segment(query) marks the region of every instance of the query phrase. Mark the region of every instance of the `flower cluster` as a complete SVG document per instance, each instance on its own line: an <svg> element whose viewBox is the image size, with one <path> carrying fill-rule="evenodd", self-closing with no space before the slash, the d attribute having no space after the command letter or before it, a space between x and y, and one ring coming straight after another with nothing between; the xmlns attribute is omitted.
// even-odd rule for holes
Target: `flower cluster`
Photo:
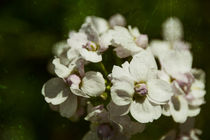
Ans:
<svg viewBox="0 0 210 140"><path fill-rule="evenodd" d="M68 39L56 44L53 50L55 56L52 62L53 66L53 71L57 77L51 79L44 84L42 89L42 93L46 101L52 109L60 112L61 116L76 120L85 115L85 120L91 121L90 131L84 136L84 140L92 139L97 140L103 139L104 140L129 139L132 135L143 131L146 123L152 122L158 119L163 115L172 117L175 122L184 123L188 117L193 117L198 115L200 111L200 106L205 103L204 98L205 92L205 73L199 69L192 68L192 55L190 51L191 45L183 40L183 32L182 25L177 18L168 18L163 25L163 40L153 40L149 42L148 36L141 33L137 27L126 26L126 20L121 14L115 14L108 21L100 17L90 16L86 18L79 31L70 31ZM198 132L192 131L192 135Z"/></svg>

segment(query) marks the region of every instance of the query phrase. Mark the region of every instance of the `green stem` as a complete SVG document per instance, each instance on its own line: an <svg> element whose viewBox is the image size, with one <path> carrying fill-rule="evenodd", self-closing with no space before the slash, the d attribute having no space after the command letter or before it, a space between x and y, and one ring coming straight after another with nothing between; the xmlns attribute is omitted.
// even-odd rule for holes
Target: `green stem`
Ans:
<svg viewBox="0 0 210 140"><path fill-rule="evenodd" d="M108 74L108 73L103 63L101 62L100 61L100 66L106 77Z"/></svg>

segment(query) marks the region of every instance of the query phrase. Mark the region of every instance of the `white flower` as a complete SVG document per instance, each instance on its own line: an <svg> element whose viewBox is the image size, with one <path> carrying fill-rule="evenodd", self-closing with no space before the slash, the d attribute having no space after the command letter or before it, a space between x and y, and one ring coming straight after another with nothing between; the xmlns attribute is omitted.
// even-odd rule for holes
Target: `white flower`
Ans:
<svg viewBox="0 0 210 140"><path fill-rule="evenodd" d="M88 71L90 72L86 72L83 78L81 80L79 76L73 75L72 75L73 77L72 78L71 76L69 80L71 84L70 88L73 94L87 98L91 97L95 97L101 95L105 90L105 81L102 74L100 72Z"/></svg>
<svg viewBox="0 0 210 140"><path fill-rule="evenodd" d="M96 63L102 61L102 57L99 51L100 49L99 43L98 45L97 43L90 40L88 38L87 34L86 34L83 32L79 32L77 33L72 33L72 34L68 40L68 42L69 46L70 46L79 53L84 60ZM67 56L70 56L70 54L74 54L72 52L68 52L69 55Z"/></svg>
<svg viewBox="0 0 210 140"><path fill-rule="evenodd" d="M46 102L53 105L57 105L59 109L58 109L61 115L61 116L69 118L69 117L73 116L77 109L77 96L71 93L71 92L68 86L63 80L64 79L58 78L52 78L44 84L42 90L42 94L45 98Z"/></svg>
<svg viewBox="0 0 210 140"><path fill-rule="evenodd" d="M79 59L80 59L79 55L76 50L72 48L65 42L60 42L56 44L53 50L54 54L55 54L55 58L53 59L52 63L54 66L54 71L57 76L61 78L65 78L69 76L73 70L77 67L77 63L79 63Z"/></svg>
<svg viewBox="0 0 210 140"><path fill-rule="evenodd" d="M146 35L141 35L136 27L132 29L129 25L129 30L124 27L119 26L115 26L115 27L102 35L102 41L105 46L113 45L115 48L114 50L116 51L118 57L123 58L130 56L132 56L136 54L142 50L147 47L148 41L148 39Z"/></svg>
<svg viewBox="0 0 210 140"><path fill-rule="evenodd" d="M170 18L166 20L166 21L163 25L163 36L164 40L163 41L159 40L153 40L150 44L150 46L154 55L157 57L160 62L161 66L163 67L165 67L161 65L168 65L167 69L169 66L170 61L172 61L172 64L178 64L177 68L178 67L179 67L181 63L181 69L183 66L182 64L187 64L187 66L191 65L192 58L191 54L189 50L190 48L190 44L183 41L182 42L183 32L182 25L178 19L176 18ZM165 62L170 56L170 60L169 63L165 64ZM176 70L180 70L176 68L174 69L174 66L170 69ZM175 57L171 57L174 55L175 55ZM174 62L177 58L178 60ZM180 61L184 61L183 63Z"/></svg>
<svg viewBox="0 0 210 140"><path fill-rule="evenodd" d="M128 115L122 116L110 117L111 112L108 111L104 109L105 108L101 105L94 107L90 107L89 105L89 113L85 119L89 121L91 121L91 125L90 129L92 129L88 132L86 134L83 138L83 140L98 140L102 139L107 140L119 140L117 139L124 140L128 140L134 134L139 133L143 131L145 126L142 124L135 122L131 121ZM108 105L111 106L113 105Z"/></svg>
<svg viewBox="0 0 210 140"><path fill-rule="evenodd" d="M154 58L149 49L147 49L134 56L130 63L126 62L121 66L123 67L114 66L111 74L112 80L111 94L113 102L117 105L120 106L130 105L129 109L132 116L138 121L142 123L152 122L153 120L158 119L161 115L161 105L166 104L172 95L171 86L166 82L160 79L157 79L157 67Z"/></svg>
<svg viewBox="0 0 210 140"><path fill-rule="evenodd" d="M69 76L71 72L75 69L76 65L76 63L77 62L73 61L66 65L61 62L62 61L61 58L54 58L52 62L54 65L54 70L57 76L61 78L65 78Z"/></svg>
<svg viewBox="0 0 210 140"><path fill-rule="evenodd" d="M205 74L203 71L194 69L190 72L192 72L192 76L191 74L185 74L184 78L181 79L187 79L186 81L174 80L173 83L173 90L174 94L168 104L163 107L164 114L168 116L171 115L176 122L178 122L182 123L186 121L187 117L192 117L198 115L200 112L200 105L204 104L205 103L204 98L204 96L206 92L204 88L205 88Z"/></svg>
<svg viewBox="0 0 210 140"><path fill-rule="evenodd" d="M181 23L179 19L175 17L171 17L167 19L163 24L163 37L165 40L172 41L177 40L181 40L183 36L183 28Z"/></svg>

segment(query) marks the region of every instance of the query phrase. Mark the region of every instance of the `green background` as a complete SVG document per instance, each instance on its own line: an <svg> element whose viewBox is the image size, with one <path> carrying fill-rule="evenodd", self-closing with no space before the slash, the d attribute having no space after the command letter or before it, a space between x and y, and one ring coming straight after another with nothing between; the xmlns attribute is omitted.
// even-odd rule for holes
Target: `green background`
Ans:
<svg viewBox="0 0 210 140"><path fill-rule="evenodd" d="M206 104L202 106L202 110L200 114L196 119L196 127L202 129L203 133L201 139L208 140L210 136L209 132L210 120L209 114L210 100L209 92L210 84L209 80L210 64L210 6L210 1L198 0L129 0L125 1L121 0L31 0L0 0L0 140L75 140L79 139L88 131L89 127L88 123L83 120L77 123L73 123L66 119L61 117L57 112L51 111L48 105L41 94L42 85L52 76L47 70L47 64L53 58L51 49L54 43L67 38L70 29L78 29L86 16L91 15L101 16L108 19L112 15L116 13L122 13L126 18L128 24L139 27L141 33L148 34L150 39L161 38L161 25L168 16L177 16L182 22L184 26L185 40L191 42L194 59L193 63L194 67L202 68L207 74L206 81L206 88L207 92L206 99ZM171 118L167 118L162 116L159 120L147 125L146 129L142 134L138 134L132 139L141 139L154 140L159 138L170 129L175 126Z"/></svg>

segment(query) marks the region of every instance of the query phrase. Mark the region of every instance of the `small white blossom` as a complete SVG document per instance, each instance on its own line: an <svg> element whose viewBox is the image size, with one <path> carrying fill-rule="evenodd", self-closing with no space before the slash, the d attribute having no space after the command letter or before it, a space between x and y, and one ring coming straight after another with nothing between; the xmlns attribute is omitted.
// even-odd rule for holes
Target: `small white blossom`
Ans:
<svg viewBox="0 0 210 140"><path fill-rule="evenodd" d="M105 90L105 81L102 74L99 72L90 71L85 73L84 78L83 76L81 80L79 76L73 75L75 76L71 79L70 80L72 84L71 84L70 88L73 94L87 98L91 97L95 97L101 95Z"/></svg>
<svg viewBox="0 0 210 140"><path fill-rule="evenodd" d="M129 25L129 29L127 29L124 27L119 26L115 26L114 28L109 30L108 32L104 33L102 37L102 41L104 41L107 47L108 46L110 45L115 47L115 49L114 49L116 52L118 57L123 58L130 56L132 56L136 54L142 50L147 47L148 39L146 35L141 35L136 27L135 28L131 28Z"/></svg>
<svg viewBox="0 0 210 140"><path fill-rule="evenodd" d="M87 61L94 62L94 63L102 61L102 57L99 51L99 45L96 43L90 40L88 40L88 36L84 33L83 32L80 32L72 34L68 40L68 42L69 46L70 46L78 52L81 56L81 57ZM68 52L71 54L74 54L70 52Z"/></svg>
<svg viewBox="0 0 210 140"><path fill-rule="evenodd" d="M46 102L53 105L57 105L58 107L59 113L60 111L61 116L69 118L69 117L73 116L77 109L77 96L71 93L71 92L68 86L63 80L64 79L58 78L52 78L44 84L42 90L42 94L45 98Z"/></svg>
<svg viewBox="0 0 210 140"><path fill-rule="evenodd" d="M187 78L186 82L177 80L173 81L173 92L174 94L168 104L163 107L163 111L165 115L170 116L168 115L172 115L173 119L177 122L178 122L182 123L186 121L187 117L192 117L198 115L200 112L200 106L205 103L204 98L204 96L206 92L204 88L205 88L205 74L203 71L194 69L190 72L192 72L192 75L188 74L183 78L181 79L185 79L187 76Z"/></svg>
<svg viewBox="0 0 210 140"><path fill-rule="evenodd" d="M161 115L161 105L166 103L170 98L172 94L171 87L168 83L160 79L157 79L157 67L154 58L149 49L147 49L134 56L130 63L126 62L121 66L123 67L114 66L111 74L113 86L111 88L111 94L113 102L117 105L120 106L130 105L129 109L132 116L138 121L142 123L152 122L153 120L158 119Z"/></svg>
<svg viewBox="0 0 210 140"><path fill-rule="evenodd" d="M77 64L80 58L78 53L65 42L60 42L56 44L53 50L54 55L55 53L55 57L52 62L52 63L54 66L54 71L57 76L61 78L65 78L69 76L73 70L77 67ZM69 53L70 52L72 53Z"/></svg>

